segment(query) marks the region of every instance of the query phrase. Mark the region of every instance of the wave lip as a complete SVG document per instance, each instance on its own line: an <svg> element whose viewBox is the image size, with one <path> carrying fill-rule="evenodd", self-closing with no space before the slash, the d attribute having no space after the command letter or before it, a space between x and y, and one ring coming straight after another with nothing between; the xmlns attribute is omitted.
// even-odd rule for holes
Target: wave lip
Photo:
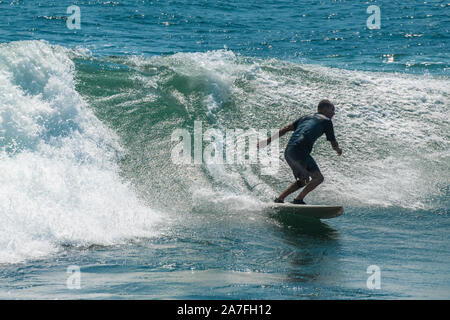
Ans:
<svg viewBox="0 0 450 320"><path fill-rule="evenodd" d="M155 227L162 216L148 207L137 197L131 185L120 177L117 162L123 152L117 136L94 116L76 90L73 76L75 68L67 49L50 45L44 41L22 41L0 45L0 181L2 188L0 195L0 263L13 263L46 256L61 249L63 245L83 246L93 244L117 244L131 238L154 236L157 232Z"/></svg>

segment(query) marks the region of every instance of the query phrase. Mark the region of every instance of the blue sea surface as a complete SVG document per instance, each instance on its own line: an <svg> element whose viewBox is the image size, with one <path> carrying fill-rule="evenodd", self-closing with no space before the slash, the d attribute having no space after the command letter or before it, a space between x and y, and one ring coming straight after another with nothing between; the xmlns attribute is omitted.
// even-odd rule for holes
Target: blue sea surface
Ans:
<svg viewBox="0 0 450 320"><path fill-rule="evenodd" d="M450 4L440 1L162 1L40 1L0 0L0 299L450 299L450 201L449 39ZM318 140L312 153L326 180L304 200L309 204L342 204L346 211L338 218L318 221L267 210L267 205L293 181L292 174L282 155L290 134L280 138L278 154L279 166L274 174L264 173L262 163L177 163L173 160L174 136L180 129L192 136L199 121L203 133L278 129L313 111L323 97L333 101L337 110L332 122L344 155L338 157L323 137ZM203 150L223 147L218 139L213 142L205 137L197 147ZM379 28L370 29L372 12L369 6L380 8ZM80 29L71 28L78 8Z"/></svg>
<svg viewBox="0 0 450 320"><path fill-rule="evenodd" d="M449 4L442 1L288 1L282 0L266 1L211 1L205 0L183 1L0 1L2 20L0 24L0 42L42 39L68 47L82 46L99 55L150 55L173 54L179 52L201 52L226 48L242 55L266 58L270 57L302 63L313 63L350 69L448 74L450 13ZM68 29L67 24L73 11L66 11L72 4L80 8L80 29ZM367 9L374 5L380 7L380 29L369 29L371 12L367 14Z"/></svg>

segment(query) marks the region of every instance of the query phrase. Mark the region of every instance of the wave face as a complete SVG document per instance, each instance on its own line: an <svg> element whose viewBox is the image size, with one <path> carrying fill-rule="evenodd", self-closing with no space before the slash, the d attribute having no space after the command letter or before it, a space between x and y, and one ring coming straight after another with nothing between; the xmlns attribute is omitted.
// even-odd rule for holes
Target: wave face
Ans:
<svg viewBox="0 0 450 320"><path fill-rule="evenodd" d="M172 133L181 127L193 133L194 121L202 121L203 131L213 128L223 132L229 129L265 129L280 128L305 114L314 112L318 101L324 98L334 101L337 111L334 121L337 138L344 150L343 157L337 157L323 137L316 144L313 154L325 176L325 182L307 200L312 203L340 203L348 207L396 207L446 212L449 204L449 121L447 117L449 101L447 77L353 71L310 65L300 65L274 59L250 58L225 50L146 57L139 56L96 57L82 50L71 50L42 41L23 41L0 45L0 201L0 262L18 262L58 252L66 245L82 246L115 244L138 237L151 237L159 233L156 226L172 212L182 221L191 212L223 212L229 210L257 210L262 202L270 200L292 181L292 174L281 156L288 137L282 137L280 144L280 169L275 176L262 175L260 165L178 165L171 161Z"/></svg>
<svg viewBox="0 0 450 320"><path fill-rule="evenodd" d="M120 164L126 175L134 183L141 194L162 206L185 210L196 209L251 208L256 200L269 201L292 180L292 174L281 156L288 137L282 137L280 148L280 170L275 176L264 176L258 165L175 165L170 160L172 147L171 135L177 128L186 128L193 134L194 121L202 121L203 131L213 128L224 132L228 129L265 129L280 128L302 115L314 112L318 101L324 98L333 100L338 110L334 120L336 134L344 150L343 157L337 157L324 138L318 141L313 154L325 174L326 182L308 199L313 203L342 203L347 206L401 207L411 209L425 209L440 210L448 208L449 154L449 121L445 115L448 111L449 99L448 92L449 82L447 77L343 70L312 65L300 65L273 59L246 58L227 49L202 53L180 53L168 56L144 57L114 57L98 59L91 56L75 59L77 67L78 90L88 100L96 115L116 131L122 138L129 153Z"/></svg>
<svg viewBox="0 0 450 320"><path fill-rule="evenodd" d="M48 255L61 250L64 245L84 246L94 244L106 245L120 242L134 236L152 236L155 232L153 227L158 220L158 215L143 204L136 196L130 185L118 175L117 159L122 152L116 134L107 128L94 116L76 90L73 78L75 67L66 49L38 41L27 41L0 45L0 182L2 186L0 196L0 263L12 263Z"/></svg>

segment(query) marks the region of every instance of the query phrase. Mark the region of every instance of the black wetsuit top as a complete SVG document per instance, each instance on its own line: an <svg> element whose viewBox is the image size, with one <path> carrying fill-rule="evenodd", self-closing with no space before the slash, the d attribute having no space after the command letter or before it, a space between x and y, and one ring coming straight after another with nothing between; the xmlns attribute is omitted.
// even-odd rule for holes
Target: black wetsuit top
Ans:
<svg viewBox="0 0 450 320"><path fill-rule="evenodd" d="M323 115L318 113L313 114L315 115L311 115L305 116L300 118L294 122L294 132L291 137L288 143L288 147L291 146L296 146L301 148L310 153L316 140L325 133L327 140L332 141L336 140L334 133L333 123L330 119Z"/></svg>

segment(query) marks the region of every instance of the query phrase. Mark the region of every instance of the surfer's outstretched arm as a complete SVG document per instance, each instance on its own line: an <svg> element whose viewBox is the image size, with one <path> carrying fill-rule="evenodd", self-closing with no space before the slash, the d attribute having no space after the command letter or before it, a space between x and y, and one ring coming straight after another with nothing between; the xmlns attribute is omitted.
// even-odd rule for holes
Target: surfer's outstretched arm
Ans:
<svg viewBox="0 0 450 320"><path fill-rule="evenodd" d="M334 141L330 141L332 148L336 151L339 156L342 154L342 150L339 146L338 142L335 139Z"/></svg>
<svg viewBox="0 0 450 320"><path fill-rule="evenodd" d="M266 140L261 141L257 143L257 148L264 147L271 143L271 141L276 139L282 136L288 132L289 131L293 131L295 128L293 123L292 123L288 125L279 130L279 132L270 137Z"/></svg>

